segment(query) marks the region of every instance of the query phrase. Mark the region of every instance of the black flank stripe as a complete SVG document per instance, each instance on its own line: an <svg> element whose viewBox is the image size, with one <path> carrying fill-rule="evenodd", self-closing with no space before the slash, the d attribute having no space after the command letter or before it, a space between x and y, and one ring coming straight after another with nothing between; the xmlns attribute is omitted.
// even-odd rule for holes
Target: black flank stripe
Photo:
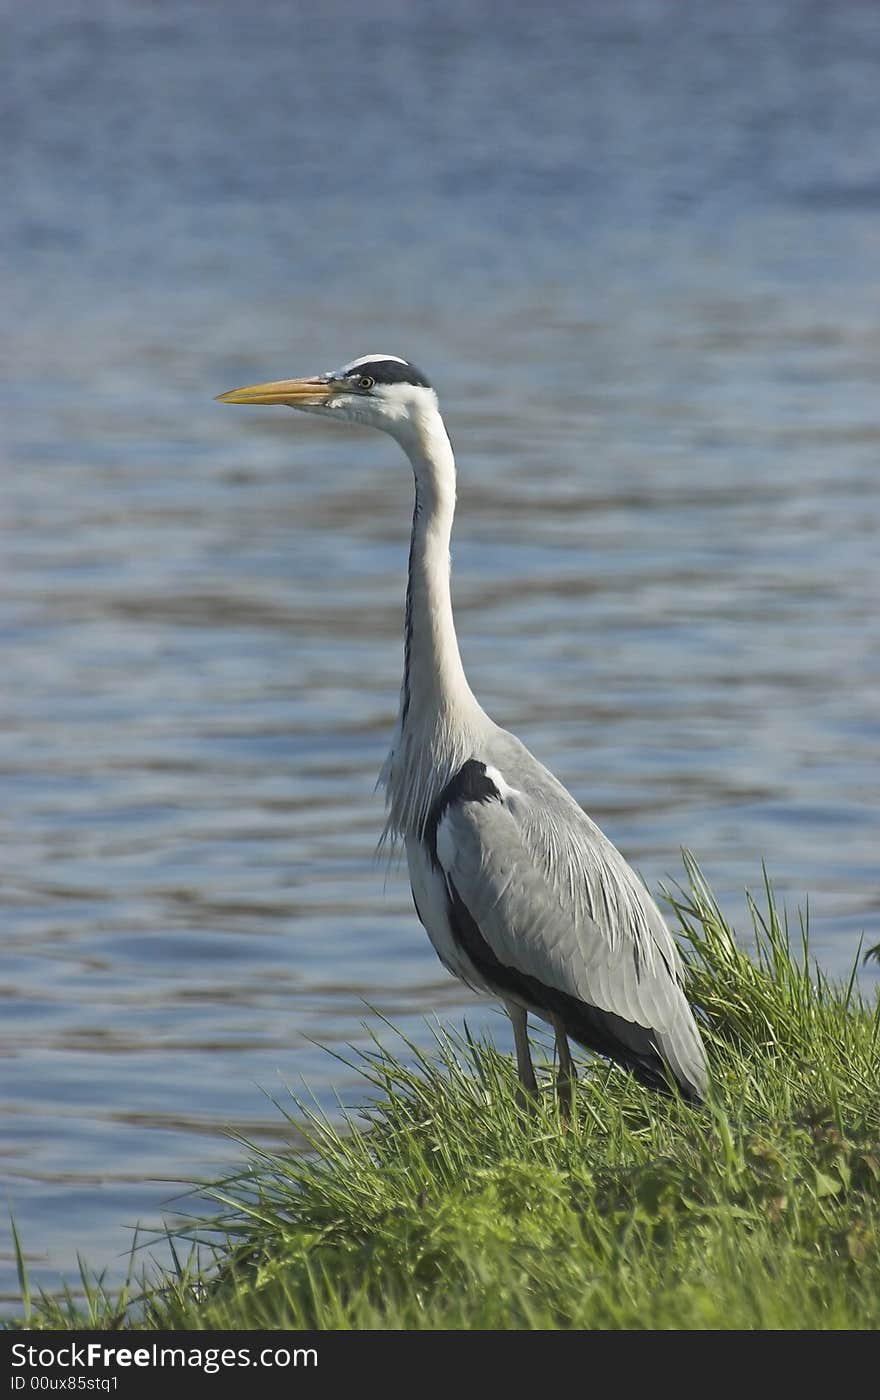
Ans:
<svg viewBox="0 0 880 1400"><path fill-rule="evenodd" d="M547 986L535 978L503 964L489 946L452 883L447 879L448 897L448 915L453 934L477 969L499 995L511 994L535 1009L559 1016L569 1037L587 1049L611 1059L631 1071L642 1082L655 1089L668 1090L669 1071L657 1051L652 1031L613 1014L587 1004L568 994ZM685 1099L692 1096L687 1085L681 1084L680 1089Z"/></svg>

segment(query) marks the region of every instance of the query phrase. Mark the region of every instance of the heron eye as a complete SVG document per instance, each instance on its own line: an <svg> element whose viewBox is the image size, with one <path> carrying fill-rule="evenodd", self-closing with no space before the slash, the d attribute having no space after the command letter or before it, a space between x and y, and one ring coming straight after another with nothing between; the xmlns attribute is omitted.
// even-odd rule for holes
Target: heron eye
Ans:
<svg viewBox="0 0 880 1400"><path fill-rule="evenodd" d="M369 390L374 386L375 380L369 376L361 376L358 381L359 387L363 390Z"/></svg>

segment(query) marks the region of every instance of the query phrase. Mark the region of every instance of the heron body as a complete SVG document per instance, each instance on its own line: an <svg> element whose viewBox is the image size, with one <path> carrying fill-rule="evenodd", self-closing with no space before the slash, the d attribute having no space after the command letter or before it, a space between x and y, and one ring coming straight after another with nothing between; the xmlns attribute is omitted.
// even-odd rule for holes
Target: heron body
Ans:
<svg viewBox="0 0 880 1400"><path fill-rule="evenodd" d="M406 601L404 671L396 730L382 774L388 809L385 836L404 842L416 912L444 966L472 988L502 998L513 1024L519 1076L526 1091L536 1088L527 1035L528 1013L551 1023L556 1033L563 1107L570 1101L572 1069L567 1038L613 1060L656 1088L676 1087L684 1098L700 1102L707 1087L706 1058L698 1029L683 989L683 966L676 946L655 903L625 860L554 776L511 734L494 724L475 699L462 669L451 604L449 548L455 505L455 462L435 392L424 375L405 359L378 354L361 357L337 371L309 378L256 385L221 396L228 403L278 403L384 429L399 441L414 468L415 494Z"/></svg>

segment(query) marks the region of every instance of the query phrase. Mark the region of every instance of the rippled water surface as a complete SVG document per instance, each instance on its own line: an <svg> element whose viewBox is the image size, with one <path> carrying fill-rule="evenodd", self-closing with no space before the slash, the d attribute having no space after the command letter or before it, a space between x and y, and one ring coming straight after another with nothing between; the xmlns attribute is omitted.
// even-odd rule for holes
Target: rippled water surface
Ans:
<svg viewBox="0 0 880 1400"><path fill-rule="evenodd" d="M287 3L5 3L0 222L3 248L0 785L3 1002L0 1160L36 1285L74 1272L76 1249L118 1278L136 1221L156 1225L175 1186L238 1158L227 1129L280 1139L282 1120L266 1097L304 1079L324 1104L362 1094L355 1075L312 1045L361 1039L368 1003L423 1040L426 1011L508 1035L503 1021L445 975L416 923L404 877L373 859L383 811L373 788L396 709L411 479L392 441L275 410L229 410L211 399L234 384L320 370L372 349L412 356L437 383L460 461L460 510L454 552L455 603L465 665L484 706L552 766L653 885L680 870L678 847L692 847L734 915L764 862L792 905L809 893L816 956L835 975L849 970L861 931L877 941L880 256L880 10L863 4L560 4L544 10L464 4L323 3L318 24ZM4 1245L0 1293L17 1291L10 1245Z"/></svg>

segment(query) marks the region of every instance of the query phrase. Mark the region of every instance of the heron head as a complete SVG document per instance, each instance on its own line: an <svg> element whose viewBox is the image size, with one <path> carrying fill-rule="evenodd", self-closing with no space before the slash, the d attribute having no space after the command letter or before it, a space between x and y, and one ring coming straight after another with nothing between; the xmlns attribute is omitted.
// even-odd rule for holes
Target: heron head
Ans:
<svg viewBox="0 0 880 1400"><path fill-rule="evenodd" d="M411 363L399 357L381 354L371 354L360 357L339 369L307 378L283 380L236 389L218 396L219 402L241 404L282 404L326 417L376 427L400 437L427 409L437 409L436 394L424 374Z"/></svg>

